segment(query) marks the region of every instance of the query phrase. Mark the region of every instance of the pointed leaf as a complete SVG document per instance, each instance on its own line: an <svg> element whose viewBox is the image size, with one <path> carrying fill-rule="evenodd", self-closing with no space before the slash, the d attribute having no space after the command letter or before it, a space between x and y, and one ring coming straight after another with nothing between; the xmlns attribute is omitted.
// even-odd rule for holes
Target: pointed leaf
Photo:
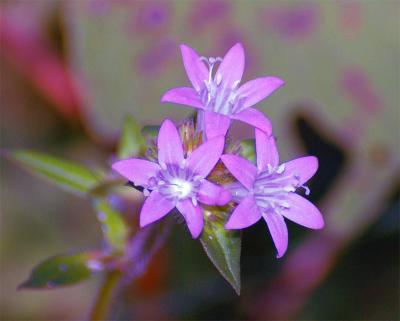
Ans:
<svg viewBox="0 0 400 321"><path fill-rule="evenodd" d="M201 236L200 241L206 253L212 262L225 279L230 283L238 295L240 294L240 265L241 243L241 231L225 230L223 223L212 218L226 214L222 213L214 207L209 209L205 209L205 223L202 235Z"/></svg>
<svg viewBox="0 0 400 321"><path fill-rule="evenodd" d="M145 141L141 133L140 126L134 118L129 116L125 119L123 128L118 147L118 157L121 159L137 156L144 150L145 146Z"/></svg>
<svg viewBox="0 0 400 321"><path fill-rule="evenodd" d="M33 269L29 278L19 286L19 289L24 289L28 288L33 289L50 289L62 286L71 285L78 283L91 277L94 272L102 269L102 263L98 260L101 254L96 252L89 252L87 253L82 253L70 255L58 255L45 260Z"/></svg>
<svg viewBox="0 0 400 321"><path fill-rule="evenodd" d="M92 187L93 187L101 181L101 174L82 165L81 164L59 158L42 153L30 151L18 150L16 151L12 151L6 154L9 158L30 172L68 191L80 194L89 192Z"/></svg>
<svg viewBox="0 0 400 321"><path fill-rule="evenodd" d="M124 250L126 242L128 235L128 228L123 218L121 213L114 209L112 207L106 200L96 200L94 204L95 208L97 212L97 216L102 224L102 228L106 241L115 252L120 253Z"/></svg>

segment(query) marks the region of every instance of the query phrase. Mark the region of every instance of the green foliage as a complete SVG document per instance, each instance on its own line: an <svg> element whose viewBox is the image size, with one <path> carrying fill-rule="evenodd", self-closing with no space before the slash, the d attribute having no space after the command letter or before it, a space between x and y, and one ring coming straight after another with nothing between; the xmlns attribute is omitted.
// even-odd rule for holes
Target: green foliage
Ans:
<svg viewBox="0 0 400 321"><path fill-rule="evenodd" d="M147 139L154 139L157 137L160 127L161 126L157 126L147 125L149 126L144 126L141 131L143 136Z"/></svg>
<svg viewBox="0 0 400 321"><path fill-rule="evenodd" d="M71 285L78 283L91 277L93 272L99 268L99 262L96 260L98 256L97 253L78 253L80 254L68 255L58 255L45 260L33 269L29 278L19 286L19 289L24 289L28 288L35 289L50 289L62 286Z"/></svg>
<svg viewBox="0 0 400 321"><path fill-rule="evenodd" d="M240 280L240 266L241 244L241 233L238 231L225 230L224 226L219 217L222 215L226 217L226 214L221 212L217 212L218 210L213 208L211 211L205 211L205 226L200 241L206 253L215 266L225 279L229 282L239 296L241 287Z"/></svg>
<svg viewBox="0 0 400 321"><path fill-rule="evenodd" d="M80 164L71 161L65 160L46 154L37 152L20 150L8 152L7 156L12 160L30 172L68 191L80 194L83 194L89 192L91 188L100 182L101 176L98 172L92 170Z"/></svg>
<svg viewBox="0 0 400 321"><path fill-rule="evenodd" d="M240 142L241 150L241 156L254 163L256 162L255 139L245 139Z"/></svg>
<svg viewBox="0 0 400 321"><path fill-rule="evenodd" d="M118 147L118 157L121 159L137 156L139 154L144 150L145 145L145 141L141 133L140 126L134 118L128 115L125 119L123 128Z"/></svg>
<svg viewBox="0 0 400 321"><path fill-rule="evenodd" d="M124 249L126 240L128 236L128 227L123 219L122 214L111 207L111 206L107 201L103 200L96 200L94 204L99 219L103 225L102 229L103 229L104 236L107 242L116 253L121 253Z"/></svg>

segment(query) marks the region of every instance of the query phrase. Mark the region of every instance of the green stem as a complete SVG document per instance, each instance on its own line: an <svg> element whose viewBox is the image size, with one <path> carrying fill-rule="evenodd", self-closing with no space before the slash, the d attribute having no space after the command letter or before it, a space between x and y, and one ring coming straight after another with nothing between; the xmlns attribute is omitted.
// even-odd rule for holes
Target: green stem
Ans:
<svg viewBox="0 0 400 321"><path fill-rule="evenodd" d="M106 320L108 319L108 314L115 287L120 279L122 275L120 271L111 271L106 274L103 282L97 296L92 309L89 316L89 320L93 321Z"/></svg>

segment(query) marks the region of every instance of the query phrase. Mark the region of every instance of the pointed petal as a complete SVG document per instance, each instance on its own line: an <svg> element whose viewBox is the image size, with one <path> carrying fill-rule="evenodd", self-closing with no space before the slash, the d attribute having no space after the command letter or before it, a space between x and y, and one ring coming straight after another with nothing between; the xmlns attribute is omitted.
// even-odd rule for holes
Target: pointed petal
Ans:
<svg viewBox="0 0 400 321"><path fill-rule="evenodd" d="M244 49L240 43L237 43L227 52L222 61L217 71L216 75L221 74L223 86L230 88L232 88L235 83L240 82L243 74L245 61Z"/></svg>
<svg viewBox="0 0 400 321"><path fill-rule="evenodd" d="M240 229L248 227L256 223L262 216L253 196L254 195L249 195L236 207L225 226L226 229Z"/></svg>
<svg viewBox="0 0 400 321"><path fill-rule="evenodd" d="M283 209L281 212L282 215L288 219L296 223L311 229L319 229L323 228L324 224L324 220L319 210L311 202L299 195L295 193L288 193L285 197L291 208Z"/></svg>
<svg viewBox="0 0 400 321"><path fill-rule="evenodd" d="M212 112L207 112L206 110L205 115L205 119L204 119L206 135L208 139L218 136L225 136L229 128L230 124L230 118L222 114L220 114Z"/></svg>
<svg viewBox="0 0 400 321"><path fill-rule="evenodd" d="M225 154L221 156L221 159L225 165L234 177L248 189L252 188L257 175L257 169L252 163L245 159L241 157L234 155Z"/></svg>
<svg viewBox="0 0 400 321"><path fill-rule="evenodd" d="M160 170L160 166L157 164L146 160L138 159L128 159L124 160L118 161L112 165L112 168L120 174L136 185L147 186L148 182L150 178L156 176L157 172Z"/></svg>
<svg viewBox="0 0 400 321"><path fill-rule="evenodd" d="M204 178L208 175L215 166L219 159L223 151L224 145L224 136L220 136L209 140L204 143L194 150L190 155L186 161L186 168L189 168L195 174L200 176Z"/></svg>
<svg viewBox="0 0 400 321"><path fill-rule="evenodd" d="M236 114L232 115L231 116L232 119L236 119L249 124L263 131L269 136L272 134L272 125L269 119L261 112L256 109L252 108L248 108Z"/></svg>
<svg viewBox="0 0 400 321"><path fill-rule="evenodd" d="M162 96L161 101L163 103L168 103L166 102L180 104L194 107L204 109L203 105L197 92L193 88L185 87L176 87L178 88L173 88L169 90Z"/></svg>
<svg viewBox="0 0 400 321"><path fill-rule="evenodd" d="M186 199L178 202L176 206L181 213L184 217L191 234L193 238L197 238L201 234L203 227L204 223L203 216L203 212L200 206L194 206L190 199Z"/></svg>
<svg viewBox="0 0 400 321"><path fill-rule="evenodd" d="M230 200L231 196L230 192L219 186L206 180L204 181L203 181L200 187L199 191L197 195L197 200L202 203L209 205L223 205L227 204Z"/></svg>
<svg viewBox="0 0 400 321"><path fill-rule="evenodd" d="M174 202L164 197L154 190L145 201L141 210L140 217L140 226L143 227L160 219L170 212L175 206Z"/></svg>
<svg viewBox="0 0 400 321"><path fill-rule="evenodd" d="M316 172L318 168L318 159L314 156L307 156L305 157L298 158L288 162L284 163L285 167L285 175L288 174L294 175L297 179L296 180L300 186L301 185L308 181Z"/></svg>
<svg viewBox="0 0 400 321"><path fill-rule="evenodd" d="M184 158L183 155L183 149L181 139L175 126L170 120L166 119L162 124L158 136L158 144L157 142L158 150L158 158L159 164L175 164L179 166L182 162Z"/></svg>
<svg viewBox="0 0 400 321"><path fill-rule="evenodd" d="M200 91L200 90L204 85L204 81L208 79L208 70L204 63L200 59L199 55L191 48L187 46L182 44L180 47L183 61L185 69L189 79L196 91Z"/></svg>
<svg viewBox="0 0 400 321"><path fill-rule="evenodd" d="M279 156L277 148L275 139L272 135L268 136L262 131L256 128L255 131L256 150L257 160L257 165L260 170L262 170L266 168L268 164L276 168L279 164Z"/></svg>
<svg viewBox="0 0 400 321"><path fill-rule="evenodd" d="M258 78L247 82L241 86L238 90L238 95L245 96L246 98L244 105L245 108L250 107L267 97L273 92L284 84L284 81L278 78L274 77L261 77L263 78Z"/></svg>
<svg viewBox="0 0 400 321"><path fill-rule="evenodd" d="M285 253L287 249L288 243L288 232L286 224L283 217L275 212L268 211L262 214L267 224L273 241L277 250L277 258L282 257Z"/></svg>

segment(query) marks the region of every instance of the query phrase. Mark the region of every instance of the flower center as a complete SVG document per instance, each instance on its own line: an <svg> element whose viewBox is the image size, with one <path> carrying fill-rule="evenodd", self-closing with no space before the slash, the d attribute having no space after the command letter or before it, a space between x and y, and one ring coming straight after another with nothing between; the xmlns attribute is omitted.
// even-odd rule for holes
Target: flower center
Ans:
<svg viewBox="0 0 400 321"><path fill-rule="evenodd" d="M235 114L241 111L243 108L246 97L242 95L238 95L237 91L240 79L233 83L232 87L227 87L222 80L222 74L218 72L213 76L213 72L214 66L223 60L219 57L216 58L212 57L208 58L204 57L199 58L208 65L209 71L209 75L208 79L204 81L204 87L200 89L199 94L203 104L208 110L226 115Z"/></svg>
<svg viewBox="0 0 400 321"><path fill-rule="evenodd" d="M148 182L148 189L157 191L165 197L176 201L188 198L192 198L192 202L196 205L197 201L196 195L199 189L202 178L196 176L189 170L182 166L178 166L174 164L167 164L162 166L162 168L155 177L151 177Z"/></svg>
<svg viewBox="0 0 400 321"><path fill-rule="evenodd" d="M259 174L254 184L253 192L257 205L265 209L271 209L279 213L283 209L287 209L291 207L285 196L289 193L295 192L298 188L303 187L306 191L307 196L311 191L305 186L300 184L300 179L298 175L292 174L287 174L285 171L285 165L281 164L280 166L274 168L269 165L266 170L265 170Z"/></svg>

